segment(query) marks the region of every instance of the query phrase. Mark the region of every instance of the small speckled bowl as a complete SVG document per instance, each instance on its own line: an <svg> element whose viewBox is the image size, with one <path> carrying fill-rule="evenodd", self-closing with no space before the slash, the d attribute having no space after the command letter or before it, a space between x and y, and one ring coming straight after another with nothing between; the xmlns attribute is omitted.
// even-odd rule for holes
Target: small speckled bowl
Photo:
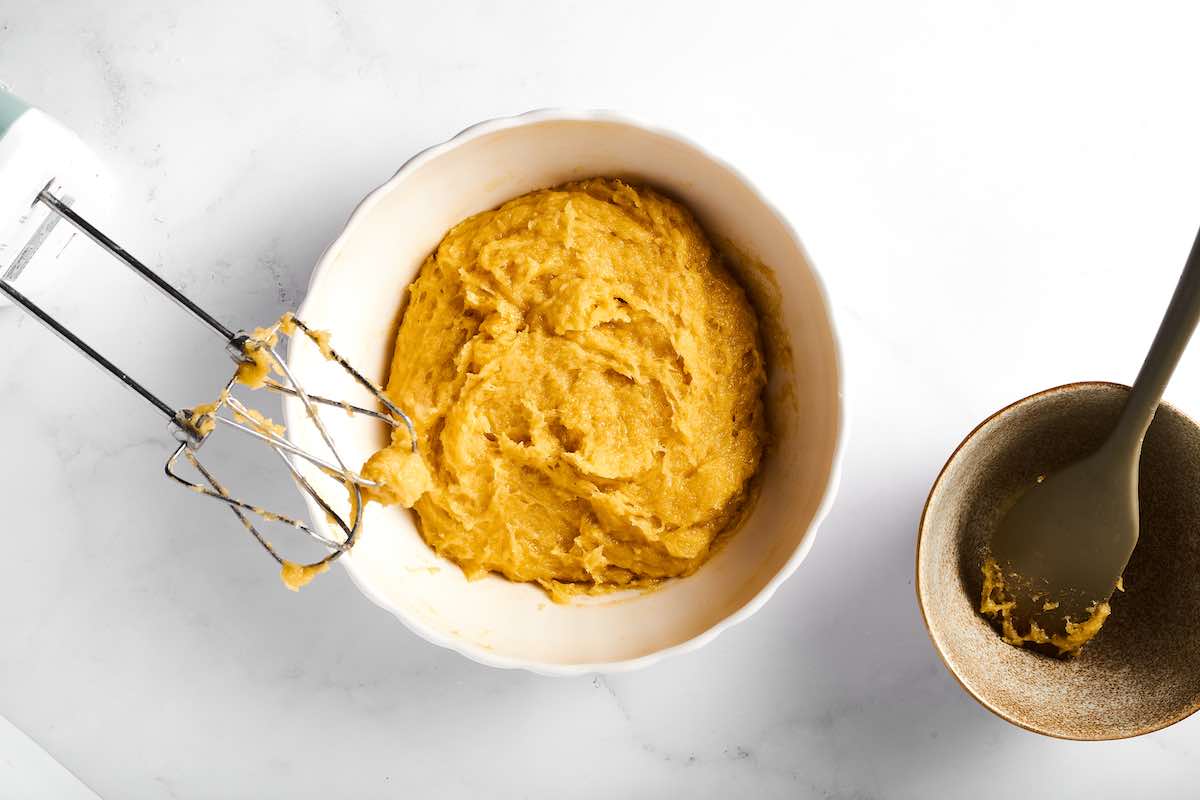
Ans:
<svg viewBox="0 0 1200 800"><path fill-rule="evenodd" d="M1200 709L1200 470L1200 426L1167 404L1161 406L1145 440L1140 469L1141 537L1124 576L1126 591L1112 598L1112 615L1098 636L1074 660L1062 661L1006 645L977 611L982 582L980 566L1003 500L1031 484L1038 474L1058 468L1094 450L1111 430L1129 389L1119 384L1089 382L1065 385L1027 397L999 411L970 433L949 459L932 488L918 530L916 583L918 598L932 641L952 674L982 705L1012 723L1044 735L1081 740L1119 739L1148 733L1175 723Z"/></svg>

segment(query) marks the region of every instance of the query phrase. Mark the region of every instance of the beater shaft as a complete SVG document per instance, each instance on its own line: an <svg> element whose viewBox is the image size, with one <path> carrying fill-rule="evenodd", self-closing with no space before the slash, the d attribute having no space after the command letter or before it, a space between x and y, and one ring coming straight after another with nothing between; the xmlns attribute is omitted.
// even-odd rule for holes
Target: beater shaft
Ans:
<svg viewBox="0 0 1200 800"><path fill-rule="evenodd" d="M235 339L234 333L147 267L46 189L39 193L37 199L123 263L201 321L211 327L228 341Z"/></svg>
<svg viewBox="0 0 1200 800"><path fill-rule="evenodd" d="M50 315L21 293L8 281L0 278L0 291L16 304L73 347L103 368L174 421L178 415L176 411L137 381L61 324Z"/></svg>
<svg viewBox="0 0 1200 800"><path fill-rule="evenodd" d="M34 202L40 202L225 339L227 350L238 365L256 361L251 356L262 352L282 380L267 379L263 385L270 390L298 397L332 458L324 458L295 445L273 426L252 422L253 412L229 394L237 379L229 380L216 403L199 414L191 409L175 409L81 339L6 280L0 277L0 292L169 418L179 444L166 463L166 475L198 493L222 501L264 548L280 565L290 565L256 528L250 516L288 525L307 534L330 551L324 558L304 568L322 567L353 546L362 524L363 488L377 488L376 484L349 468L320 418L314 404L339 407L353 414L362 414L396 427L406 426L416 448L415 430L411 419L394 405L377 386L324 343L322 351L371 394L385 410L377 411L307 393L274 349L274 326L270 342L232 331L108 237L47 189L40 191ZM198 457L196 452L219 423L264 442L281 458L299 489L310 496L340 529L341 541L335 541L293 518L272 513L232 496ZM351 508L349 520L338 514L296 465L297 458L316 466L318 474L334 479L335 484L350 491ZM178 473L177 466L182 456L203 478L207 485L196 483ZM294 328L315 341L317 334L293 316ZM220 416L221 409L229 409L235 419Z"/></svg>

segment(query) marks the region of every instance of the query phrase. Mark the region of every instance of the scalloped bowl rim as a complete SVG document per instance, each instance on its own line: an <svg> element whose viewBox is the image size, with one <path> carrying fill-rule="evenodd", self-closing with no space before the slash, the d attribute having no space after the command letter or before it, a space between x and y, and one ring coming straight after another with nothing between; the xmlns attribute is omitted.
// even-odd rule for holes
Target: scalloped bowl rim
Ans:
<svg viewBox="0 0 1200 800"><path fill-rule="evenodd" d="M392 177L366 195L355 207L342 230L317 261L306 288L305 296L296 313L303 320L313 288L344 242L379 199L425 163L469 141L505 129L549 121L594 121L632 126L674 140L693 149L733 175L778 219L810 264L812 279L828 317L836 374L836 394L838 402L838 425L825 488L802 540L787 561L752 599L701 633L683 642L631 659L573 664L552 664L498 655L474 644L444 634L405 615L363 581L349 565L344 568L359 591L371 601L397 618L405 627L426 641L456 652L482 665L504 669L523 669L536 674L555 677L627 672L645 668L666 658L700 649L726 630L755 614L796 570L811 549L817 531L829 513L839 488L849 420L844 357L837 320L824 280L808 255L798 234L788 219L743 173L696 142L673 131L641 121L626 114L607 110L577 111L547 107L511 116L494 118L470 125L445 141L423 149L405 161ZM323 510L307 495L303 496L311 518L323 518ZM285 404L285 418L292 423Z"/></svg>

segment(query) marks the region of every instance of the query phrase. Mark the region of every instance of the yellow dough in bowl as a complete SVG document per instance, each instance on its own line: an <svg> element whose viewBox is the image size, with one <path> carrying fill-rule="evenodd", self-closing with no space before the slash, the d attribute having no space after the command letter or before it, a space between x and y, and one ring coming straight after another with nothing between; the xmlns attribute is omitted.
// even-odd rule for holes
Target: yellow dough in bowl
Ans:
<svg viewBox="0 0 1200 800"><path fill-rule="evenodd" d="M691 574L709 557L718 536L736 525L746 508L766 440L763 403L764 361L755 311L695 220L683 206L651 190L610 179L597 178L524 195L455 225L420 269L400 324L386 394L412 417L418 432L419 463L414 462L408 430L397 428L392 445L371 457L363 475L388 485L371 499L414 507L422 536L437 553L459 564L470 579L495 571L515 581L537 582L559 601L569 594L651 584L660 579Z"/></svg>

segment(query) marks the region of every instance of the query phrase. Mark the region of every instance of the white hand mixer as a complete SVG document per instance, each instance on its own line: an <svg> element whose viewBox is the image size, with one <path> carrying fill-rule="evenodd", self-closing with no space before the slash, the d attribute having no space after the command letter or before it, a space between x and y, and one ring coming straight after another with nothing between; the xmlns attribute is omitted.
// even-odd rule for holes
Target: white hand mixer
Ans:
<svg viewBox="0 0 1200 800"><path fill-rule="evenodd" d="M6 297L163 413L178 444L166 462L166 475L189 489L224 503L282 568L286 584L296 589L353 546L361 529L364 490L379 486L348 467L322 422L317 407L322 404L380 420L395 428L404 425L417 448L412 421L373 384L329 346L326 337L289 314L273 326L250 333L231 330L186 297L73 210L79 192L86 193L102 180L97 160L80 139L50 117L0 88L0 307ZM71 228L85 235L218 334L238 367L215 403L194 409L175 409L70 331L16 287L35 289L39 271L31 268L40 253L58 252ZM233 497L198 457L198 450L219 425L262 440L280 457L299 488L314 499L341 532L340 540L333 540L293 517L273 513ZM290 335L298 331L315 342L326 356L375 397L382 412L305 392L274 348L280 333ZM257 374L251 384L298 397L329 452L318 455L294 445L280 426L273 425L229 393L240 375ZM254 519L282 523L303 532L326 548L327 556L313 563L300 565L285 559L256 527ZM339 515L298 466L306 461L350 491L350 513ZM178 472L181 458L189 463L204 482L191 481ZM276 372L280 379L268 378L268 370Z"/></svg>

